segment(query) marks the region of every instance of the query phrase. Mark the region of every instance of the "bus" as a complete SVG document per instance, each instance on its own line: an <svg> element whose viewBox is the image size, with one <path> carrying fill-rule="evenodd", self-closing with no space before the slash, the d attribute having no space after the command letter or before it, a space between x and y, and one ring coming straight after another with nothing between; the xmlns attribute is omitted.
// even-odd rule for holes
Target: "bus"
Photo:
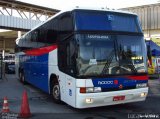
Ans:
<svg viewBox="0 0 160 119"><path fill-rule="evenodd" d="M151 40L153 39L149 40L146 41L147 50L148 64L148 74L152 75L153 74L159 74L160 70L160 56L159 58L160 54L160 46L159 46L155 43Z"/></svg>
<svg viewBox="0 0 160 119"><path fill-rule="evenodd" d="M16 40L16 76L24 83L29 83L49 94L52 96L54 101L58 103L62 101L75 108L86 108L111 105L140 101L144 101L148 93L148 88L147 81L148 83L147 66L147 52L142 30L137 15L132 13L115 10L101 9L88 9L76 8L70 10L62 11L43 23Z"/></svg>

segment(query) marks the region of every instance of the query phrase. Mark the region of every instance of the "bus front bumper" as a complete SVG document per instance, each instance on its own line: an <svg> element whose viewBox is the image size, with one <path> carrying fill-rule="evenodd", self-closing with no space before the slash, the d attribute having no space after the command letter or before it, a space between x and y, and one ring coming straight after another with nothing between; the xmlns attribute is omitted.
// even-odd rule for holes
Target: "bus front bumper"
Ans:
<svg viewBox="0 0 160 119"><path fill-rule="evenodd" d="M148 93L148 87L144 88L143 88L128 90L118 91L108 92L92 93L88 93L82 94L84 93L79 93L80 88L76 88L79 90L77 90L76 103L76 108L84 108L95 107L111 105L127 103L140 101L144 101L145 100Z"/></svg>

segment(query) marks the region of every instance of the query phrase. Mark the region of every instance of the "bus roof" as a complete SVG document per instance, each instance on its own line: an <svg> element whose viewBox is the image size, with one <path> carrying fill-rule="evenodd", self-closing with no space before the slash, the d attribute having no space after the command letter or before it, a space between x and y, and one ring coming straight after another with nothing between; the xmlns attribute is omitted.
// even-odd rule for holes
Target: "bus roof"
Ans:
<svg viewBox="0 0 160 119"><path fill-rule="evenodd" d="M78 7L66 9L59 12L53 16L51 17L47 20L39 24L28 32L21 37L16 39L16 42L20 41L18 40L25 36L29 33L37 28L42 25L54 18L58 16L63 13L68 12L74 11L77 10L82 10L97 11L106 11L110 12L121 13L131 15L136 15L137 17L137 14L131 12L120 10L111 9L107 8L83 8L85 7L81 8L77 6Z"/></svg>
<svg viewBox="0 0 160 119"><path fill-rule="evenodd" d="M81 8L77 6L76 8L72 8L61 11L64 12L77 10L88 10L101 11L105 11L114 12L127 14L136 15L138 14L127 11L114 9L104 8L89 8L85 7Z"/></svg>

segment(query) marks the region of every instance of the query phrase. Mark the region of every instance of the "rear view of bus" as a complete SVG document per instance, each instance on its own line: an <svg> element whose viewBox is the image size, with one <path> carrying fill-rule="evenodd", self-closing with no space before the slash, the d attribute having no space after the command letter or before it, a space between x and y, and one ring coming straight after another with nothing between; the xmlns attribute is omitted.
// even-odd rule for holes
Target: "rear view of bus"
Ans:
<svg viewBox="0 0 160 119"><path fill-rule="evenodd" d="M146 51L145 42L143 38L143 34L137 16L133 14L109 11L99 11L75 10L74 13L75 31L76 31L74 40L69 43L71 44L74 42L75 45L72 47L76 50L73 54L77 56L75 68L76 76L76 99L75 103L77 108L83 108L101 106L110 105L140 101L145 101L148 91L147 83L148 81L146 62Z"/></svg>

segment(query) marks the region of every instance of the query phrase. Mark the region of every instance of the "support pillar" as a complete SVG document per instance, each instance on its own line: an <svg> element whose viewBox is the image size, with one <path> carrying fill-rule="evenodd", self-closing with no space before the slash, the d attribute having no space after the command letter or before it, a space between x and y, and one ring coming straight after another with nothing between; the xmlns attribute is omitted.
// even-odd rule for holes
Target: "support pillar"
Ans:
<svg viewBox="0 0 160 119"><path fill-rule="evenodd" d="M19 39L22 35L22 32L20 31L18 31L18 37Z"/></svg>

